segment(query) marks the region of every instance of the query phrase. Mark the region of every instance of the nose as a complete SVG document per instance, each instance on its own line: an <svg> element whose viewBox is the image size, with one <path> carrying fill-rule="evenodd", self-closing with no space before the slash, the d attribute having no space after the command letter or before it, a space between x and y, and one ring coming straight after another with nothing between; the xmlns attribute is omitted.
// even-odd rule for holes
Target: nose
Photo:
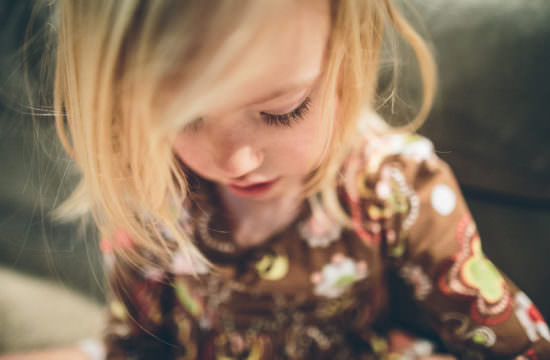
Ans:
<svg viewBox="0 0 550 360"><path fill-rule="evenodd" d="M222 148L218 150L221 154L218 162L218 166L223 172L226 177L234 180L245 177L246 175L251 173L262 165L264 157L263 152L256 149L249 145L243 145L232 149Z"/></svg>

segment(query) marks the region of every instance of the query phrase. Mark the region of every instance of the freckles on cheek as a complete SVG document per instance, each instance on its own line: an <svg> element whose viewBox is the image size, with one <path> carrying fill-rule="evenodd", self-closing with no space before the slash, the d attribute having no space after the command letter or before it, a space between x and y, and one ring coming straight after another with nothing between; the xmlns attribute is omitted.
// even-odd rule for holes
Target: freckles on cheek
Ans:
<svg viewBox="0 0 550 360"><path fill-rule="evenodd" d="M289 134L279 145L279 148L288 149L285 160L298 172L309 171L318 166L321 160L328 137L329 129L323 122L319 106L314 106L303 121L296 124L295 127L290 129Z"/></svg>
<svg viewBox="0 0 550 360"><path fill-rule="evenodd" d="M181 162L189 169L195 173L205 178L210 179L212 178L215 169L211 166L211 162L205 155L198 151L190 151L179 149L181 150L176 153Z"/></svg>
<svg viewBox="0 0 550 360"><path fill-rule="evenodd" d="M204 152L200 151L199 143L198 145L187 136L179 135L176 140L173 146L173 150L177 157L187 166L192 169L200 167L200 164L204 162Z"/></svg>
<svg viewBox="0 0 550 360"><path fill-rule="evenodd" d="M289 157L289 161L293 162L295 165L303 170L309 171L316 166L322 154L324 145L324 140L321 132L315 131L312 128L312 131L303 132L302 136L298 137L293 140L293 150Z"/></svg>

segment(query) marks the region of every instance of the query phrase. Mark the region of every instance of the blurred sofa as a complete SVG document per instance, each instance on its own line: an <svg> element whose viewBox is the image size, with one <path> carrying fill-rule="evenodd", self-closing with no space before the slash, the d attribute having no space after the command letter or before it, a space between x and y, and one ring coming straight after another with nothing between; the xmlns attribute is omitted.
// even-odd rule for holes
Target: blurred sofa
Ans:
<svg viewBox="0 0 550 360"><path fill-rule="evenodd" d="M550 273L547 269L550 252L550 120L548 105L550 94L550 2L545 0L520 1L516 0L467 0L452 2L440 0L416 0L411 3L418 9L408 13L416 24L425 23L422 33L430 37L439 67L440 78L438 98L429 119L420 132L432 139L440 156L454 168L482 235L485 253L514 281L530 295L546 318L550 319ZM101 270L97 248L92 241L94 229L81 229L69 224L54 224L47 215L53 204L67 193L59 184L71 184L75 179L65 173L65 159L55 144L53 128L47 119L34 126L24 111L8 100L12 87L19 87L23 81L20 64L14 52L22 45L22 36L30 11L30 1L14 1L0 3L0 85L0 253L0 266L37 279L48 279L87 297L100 306L102 297ZM403 63L400 93L405 94L415 91L414 61ZM0 341L0 352L9 350L11 345ZM3 295L0 291L0 308Z"/></svg>

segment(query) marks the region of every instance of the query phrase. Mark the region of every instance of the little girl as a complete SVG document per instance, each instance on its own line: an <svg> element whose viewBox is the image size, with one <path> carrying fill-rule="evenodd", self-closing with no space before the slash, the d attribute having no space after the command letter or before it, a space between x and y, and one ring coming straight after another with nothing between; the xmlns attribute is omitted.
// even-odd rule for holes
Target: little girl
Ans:
<svg viewBox="0 0 550 360"><path fill-rule="evenodd" d="M57 212L66 219L91 215L103 235L100 247L105 257L109 288L109 319L102 345L106 359L418 359L444 350L465 359L550 359L550 331L530 299L484 256L477 230L450 169L434 153L430 142L412 133L428 114L434 94L435 70L428 48L389 0L217 1L60 0L55 6L57 43L54 96L59 137L82 174L81 184ZM404 128L392 129L376 116L379 63L383 39L390 29L401 35L416 53L423 81L424 99L417 118Z"/></svg>

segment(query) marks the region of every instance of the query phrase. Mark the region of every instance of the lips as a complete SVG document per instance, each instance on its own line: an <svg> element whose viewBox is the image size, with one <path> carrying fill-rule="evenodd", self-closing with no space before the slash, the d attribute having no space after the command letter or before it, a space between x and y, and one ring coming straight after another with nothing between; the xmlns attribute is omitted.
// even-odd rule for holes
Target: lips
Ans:
<svg viewBox="0 0 550 360"><path fill-rule="evenodd" d="M240 196L250 197L253 196L258 196L263 194L270 190L275 183L280 179L278 178L265 182L261 182L241 184L231 183L233 184L228 184L228 187L231 191Z"/></svg>
<svg viewBox="0 0 550 360"><path fill-rule="evenodd" d="M233 187L241 188L242 189L251 188L255 186L266 184L271 182L275 180L271 180L271 181L258 182L240 183L230 183L229 185Z"/></svg>

